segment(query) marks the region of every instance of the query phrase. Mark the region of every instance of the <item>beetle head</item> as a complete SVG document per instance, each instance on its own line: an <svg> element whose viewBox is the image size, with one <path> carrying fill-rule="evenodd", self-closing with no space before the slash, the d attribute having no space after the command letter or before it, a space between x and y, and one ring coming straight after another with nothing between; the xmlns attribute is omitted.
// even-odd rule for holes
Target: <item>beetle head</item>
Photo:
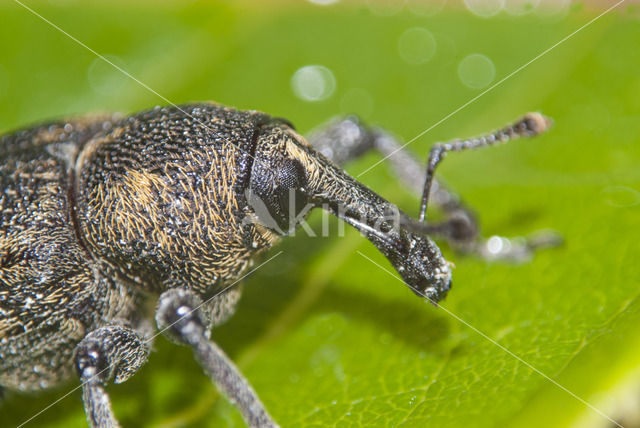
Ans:
<svg viewBox="0 0 640 428"><path fill-rule="evenodd" d="M291 153L291 147L295 146L295 142L288 130L290 126L277 118L261 127L261 132L258 138L254 155L247 195L247 200L259 222L263 225L283 235L294 229L313 206L309 204L307 171L303 163L304 159Z"/></svg>
<svg viewBox="0 0 640 428"><path fill-rule="evenodd" d="M429 237L406 226L414 221L396 207L354 179L322 155L314 150L304 138L295 133L287 123L277 120L264 124L257 140L249 187L249 203L262 224L283 234L295 227L312 207L323 207L356 228L374 244L389 260L410 288L417 294L435 303L445 297L451 285L451 266L443 257L439 249Z"/></svg>
<svg viewBox="0 0 640 428"><path fill-rule="evenodd" d="M381 249L400 274L407 285L418 295L424 297L434 304L443 299L451 287L451 264L445 260L439 249L432 240L425 236L416 235L402 230L398 235L391 238L394 248L388 253Z"/></svg>

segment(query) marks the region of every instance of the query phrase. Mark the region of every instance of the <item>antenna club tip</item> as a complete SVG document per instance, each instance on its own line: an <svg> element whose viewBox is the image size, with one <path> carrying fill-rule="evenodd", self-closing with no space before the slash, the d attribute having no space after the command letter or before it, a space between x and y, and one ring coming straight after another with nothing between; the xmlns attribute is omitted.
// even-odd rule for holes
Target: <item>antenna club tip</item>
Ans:
<svg viewBox="0 0 640 428"><path fill-rule="evenodd" d="M553 125L553 121L551 118L544 115L538 112L531 112L526 114L523 118L522 122L526 124L527 129L529 129L532 135L540 134L546 131Z"/></svg>

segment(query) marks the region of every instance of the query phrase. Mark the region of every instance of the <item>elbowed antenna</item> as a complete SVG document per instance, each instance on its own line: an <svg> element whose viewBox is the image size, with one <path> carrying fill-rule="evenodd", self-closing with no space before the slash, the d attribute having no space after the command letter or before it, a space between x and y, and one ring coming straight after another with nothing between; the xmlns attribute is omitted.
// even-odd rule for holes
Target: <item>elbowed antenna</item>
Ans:
<svg viewBox="0 0 640 428"><path fill-rule="evenodd" d="M515 139L523 137L532 137L542 133L549 129L552 124L552 119L537 112L532 112L524 115L522 118L510 125L485 135L464 140L460 140L444 143L437 143L431 148L427 165L426 176L422 194L419 218L421 222L425 219L428 201L435 170L438 165L450 151L460 151L474 149L506 142Z"/></svg>

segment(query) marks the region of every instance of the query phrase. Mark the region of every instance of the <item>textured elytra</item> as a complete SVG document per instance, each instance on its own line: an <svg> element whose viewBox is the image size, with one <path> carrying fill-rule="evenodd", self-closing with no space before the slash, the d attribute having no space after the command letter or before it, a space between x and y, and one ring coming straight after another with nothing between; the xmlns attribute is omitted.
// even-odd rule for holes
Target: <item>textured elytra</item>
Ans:
<svg viewBox="0 0 640 428"><path fill-rule="evenodd" d="M75 344L92 328L118 318L134 320L135 292L100 275L91 257L78 240L72 222L73 193L70 187L71 180L70 155L77 150L95 133L111 127L112 118L96 118L42 126L3 137L0 143L1 158L0 171L0 384L23 390L45 388L67 377L71 371L70 361Z"/></svg>

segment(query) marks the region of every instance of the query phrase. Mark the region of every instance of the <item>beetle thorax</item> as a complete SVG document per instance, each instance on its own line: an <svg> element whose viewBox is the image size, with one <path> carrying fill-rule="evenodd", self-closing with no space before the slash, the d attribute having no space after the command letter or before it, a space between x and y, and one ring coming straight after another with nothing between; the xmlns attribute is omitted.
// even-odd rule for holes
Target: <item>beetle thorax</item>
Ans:
<svg viewBox="0 0 640 428"><path fill-rule="evenodd" d="M135 283L148 290L159 291L174 287L188 287L203 293L238 278L248 267L255 252L270 245L269 235L260 234L256 227L242 222L246 208L246 200L242 191L248 168L247 151L242 149L242 140L232 143L200 134L197 129L181 127L180 139L172 138L171 130L149 128L141 139L131 127L117 129L107 137L93 141L84 148L78 159L76 176L79 198L78 221L82 238L91 252L116 276ZM160 134L155 140L153 134Z"/></svg>

